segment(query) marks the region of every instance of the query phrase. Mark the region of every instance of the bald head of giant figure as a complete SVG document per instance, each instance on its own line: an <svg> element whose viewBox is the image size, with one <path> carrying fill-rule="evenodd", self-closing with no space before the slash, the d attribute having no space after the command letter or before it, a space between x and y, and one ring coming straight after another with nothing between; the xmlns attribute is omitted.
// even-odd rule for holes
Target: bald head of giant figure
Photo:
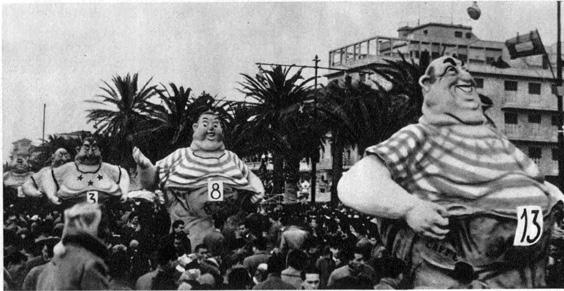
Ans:
<svg viewBox="0 0 564 291"><path fill-rule="evenodd" d="M452 123L475 124L482 124L486 120L482 110L482 104L475 87L475 81L461 61L451 56L443 56L430 63L426 70L424 75L419 79L419 84L421 85L424 98L422 110L424 119L433 123Z"/></svg>

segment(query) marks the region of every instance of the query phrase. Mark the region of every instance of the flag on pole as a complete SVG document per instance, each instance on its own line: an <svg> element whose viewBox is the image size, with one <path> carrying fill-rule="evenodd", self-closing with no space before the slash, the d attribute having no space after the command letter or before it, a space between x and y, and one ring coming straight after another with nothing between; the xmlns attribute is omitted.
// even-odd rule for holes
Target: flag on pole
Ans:
<svg viewBox="0 0 564 291"><path fill-rule="evenodd" d="M505 44L508 49L511 59L535 55L545 54L545 49L542 43L538 30L534 30L527 34L523 35L517 35L517 37L506 40Z"/></svg>

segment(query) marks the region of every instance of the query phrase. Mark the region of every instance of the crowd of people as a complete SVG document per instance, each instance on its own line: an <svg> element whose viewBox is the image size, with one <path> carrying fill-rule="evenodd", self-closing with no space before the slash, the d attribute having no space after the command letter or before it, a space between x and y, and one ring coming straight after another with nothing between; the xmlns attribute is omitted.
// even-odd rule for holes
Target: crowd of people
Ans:
<svg viewBox="0 0 564 291"><path fill-rule="evenodd" d="M203 244L192 245L182 221L171 221L163 204L140 198L104 207L104 218L98 236L106 248L100 256L106 267L103 278L106 285L100 285L90 282L91 286L102 286L113 290L146 289L170 290L211 289L409 289L409 266L405 262L390 256L386 245L381 241L375 219L341 206L334 208L326 204L263 205L245 216L238 228L230 231L223 226L224 222L217 218L216 229L205 237ZM4 288L11 290L50 289L41 285L40 275L54 255L55 246L66 231L64 212L55 206L46 207L34 198L16 199L4 209ZM563 255L564 237L559 233L552 242L550 262L547 274L551 287L562 287ZM459 288L480 287L473 285L473 270L462 264L454 271L465 284ZM95 277L82 280L101 280ZM69 274L54 273L64 277ZM6 194L12 189L4 188Z"/></svg>

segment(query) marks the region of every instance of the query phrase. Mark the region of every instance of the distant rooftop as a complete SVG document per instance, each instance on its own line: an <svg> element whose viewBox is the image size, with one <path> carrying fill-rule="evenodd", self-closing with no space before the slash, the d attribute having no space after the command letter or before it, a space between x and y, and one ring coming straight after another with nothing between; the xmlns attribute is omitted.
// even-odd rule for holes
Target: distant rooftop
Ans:
<svg viewBox="0 0 564 291"><path fill-rule="evenodd" d="M412 27L408 26L405 26L398 28L398 31L408 30L409 31L413 31L427 27L432 26L436 26L448 28L452 28L463 29L472 30L472 26L466 26L459 24L449 24L441 23L429 22L431 23L427 23L420 25Z"/></svg>

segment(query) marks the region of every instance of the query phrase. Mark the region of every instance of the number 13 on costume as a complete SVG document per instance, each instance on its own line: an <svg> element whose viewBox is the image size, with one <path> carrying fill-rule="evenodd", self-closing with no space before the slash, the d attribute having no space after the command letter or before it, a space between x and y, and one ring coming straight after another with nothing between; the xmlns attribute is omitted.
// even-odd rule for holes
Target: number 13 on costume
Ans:
<svg viewBox="0 0 564 291"><path fill-rule="evenodd" d="M223 182L219 181L208 180L208 201L223 201L224 199L224 195Z"/></svg>
<svg viewBox="0 0 564 291"><path fill-rule="evenodd" d="M513 244L515 246L529 246L534 244L538 242L542 236L543 230L543 215L542 210L540 206L518 206L517 209L517 219L518 221Z"/></svg>

